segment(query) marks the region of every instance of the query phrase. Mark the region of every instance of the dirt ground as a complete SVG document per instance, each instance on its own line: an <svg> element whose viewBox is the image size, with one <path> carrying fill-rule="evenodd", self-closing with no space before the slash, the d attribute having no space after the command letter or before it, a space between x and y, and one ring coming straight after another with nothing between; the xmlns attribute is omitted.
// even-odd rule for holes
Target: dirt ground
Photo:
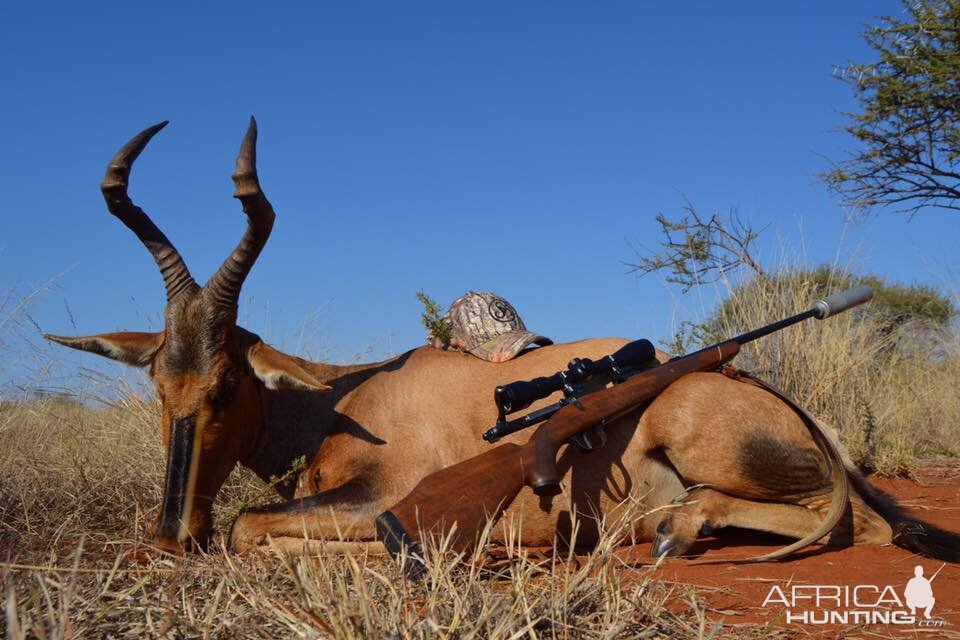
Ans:
<svg viewBox="0 0 960 640"><path fill-rule="evenodd" d="M946 564L931 584L935 599L931 622L900 624L853 624L857 616L851 611L910 611L899 607L886 587L890 586L905 605L904 590L917 565L922 566L927 579L945 563L916 555L894 546L859 546L839 549L819 545L789 560L774 563L697 565L701 561L752 557L766 553L789 541L783 538L745 531L728 531L717 537L701 541L691 552L692 557L669 559L652 574L658 578L675 583L679 596L690 591L689 585L696 585L698 602L707 605L710 618L723 618L726 625L757 623L794 630L804 637L895 637L960 638L960 564ZM893 496L919 518L952 531L960 532L960 466L941 465L920 471L915 479L893 479L871 478L871 482ZM853 587L864 585L858 592L860 607L825 599L838 593L837 587ZM649 545L639 545L624 551L624 561L650 564ZM831 610L840 613L848 611L848 624L811 624L802 618L819 620ZM812 584L823 586L819 609L814 603ZM784 600L790 601L800 595L789 612L795 617L788 623ZM685 596L674 599L678 607L687 607ZM767 605L762 606L774 587L779 587ZM922 611L917 610L917 619L923 619Z"/></svg>

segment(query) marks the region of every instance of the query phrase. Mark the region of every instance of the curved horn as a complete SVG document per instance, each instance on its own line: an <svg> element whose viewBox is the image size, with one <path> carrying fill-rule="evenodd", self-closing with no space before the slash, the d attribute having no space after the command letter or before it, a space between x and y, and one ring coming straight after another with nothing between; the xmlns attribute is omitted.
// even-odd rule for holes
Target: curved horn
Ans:
<svg viewBox="0 0 960 640"><path fill-rule="evenodd" d="M196 285L182 258L170 241L150 219L145 212L133 203L127 192L131 166L153 136L169 123L165 121L141 131L118 151L108 165L105 178L100 187L109 211L133 231L154 257L164 279L167 291L168 303L185 290Z"/></svg>
<svg viewBox="0 0 960 640"><path fill-rule="evenodd" d="M256 170L256 151L257 127L255 119L251 117L250 124L239 151L235 171L232 177L235 184L234 196L241 201L244 213L248 216L248 227L241 240L233 252L209 281L206 286L217 303L223 307L236 310L242 285L253 265L266 243L274 223L275 213L260 187Z"/></svg>

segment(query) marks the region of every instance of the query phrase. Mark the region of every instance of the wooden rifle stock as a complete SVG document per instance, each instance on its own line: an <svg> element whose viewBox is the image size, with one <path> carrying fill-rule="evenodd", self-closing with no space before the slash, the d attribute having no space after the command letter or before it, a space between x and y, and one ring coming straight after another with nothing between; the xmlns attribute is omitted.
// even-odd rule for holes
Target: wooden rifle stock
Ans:
<svg viewBox="0 0 960 640"><path fill-rule="evenodd" d="M428 475L420 481L410 494L376 519L375 524L379 538L394 556L399 557L405 547L408 554L403 568L409 577L419 577L423 571L421 539L422 534L449 535L451 548L464 551L473 545L489 520L497 520L516 497L524 485L528 469L532 468L534 461L533 446L508 443L498 446L482 454Z"/></svg>

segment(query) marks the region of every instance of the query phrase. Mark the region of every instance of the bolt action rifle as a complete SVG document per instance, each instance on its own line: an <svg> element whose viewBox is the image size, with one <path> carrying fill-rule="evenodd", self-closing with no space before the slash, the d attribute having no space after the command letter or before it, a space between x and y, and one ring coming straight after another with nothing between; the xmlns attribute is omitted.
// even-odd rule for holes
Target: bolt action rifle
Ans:
<svg viewBox="0 0 960 640"><path fill-rule="evenodd" d="M514 500L524 486L529 486L538 496L554 496L561 492L561 476L556 463L559 449L579 436L611 423L648 402L685 374L715 370L736 356L742 345L812 317L822 320L870 300L874 294L868 286L859 286L816 302L809 310L635 374L613 386L588 394L566 394L565 400L547 409L549 417L525 444L505 443L489 451L426 476L406 497L376 519L377 536L394 556L401 557L403 548L407 550L405 571L412 576L419 576L423 570L421 542L422 535L449 534L451 548L462 550L470 548L490 519L498 519ZM496 398L501 411L499 423L483 436L489 441L528 425L521 419L508 424L504 419L504 402L517 398L506 410L516 410L530 405L535 399L556 391L563 376L559 373L553 376L505 386L513 389L513 395L505 394L498 388ZM618 371L615 354L599 361L598 373ZM634 355L646 347L632 347Z"/></svg>

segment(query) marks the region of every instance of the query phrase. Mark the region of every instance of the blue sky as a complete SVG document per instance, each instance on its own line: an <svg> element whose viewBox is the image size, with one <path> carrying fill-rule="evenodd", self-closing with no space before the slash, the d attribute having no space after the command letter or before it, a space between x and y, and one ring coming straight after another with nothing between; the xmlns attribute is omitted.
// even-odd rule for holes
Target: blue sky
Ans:
<svg viewBox="0 0 960 640"><path fill-rule="evenodd" d="M635 246L658 241L656 213L678 214L685 194L702 212L737 210L757 227L769 225L760 249L769 259L784 245L811 264L836 259L906 282L956 286L960 215L932 209L909 222L901 215L882 213L857 226L845 226L843 210L814 175L850 143L835 130L852 101L849 89L831 76L834 65L870 58L859 34L877 15L901 13L898 2L772 3L195 3L191 6L6 3L0 9L0 119L3 233L0 237L0 291L25 290L56 276L56 287L37 298L31 312L43 330L60 333L159 328L164 292L154 261L128 230L106 212L98 188L107 160L125 140L150 123L172 120L137 162L130 192L180 249L197 279L204 281L237 242L246 224L228 178L250 113L259 119L261 181L279 216L272 238L246 284L240 313L246 326L290 350L342 361L395 354L423 342L418 288L446 303L467 289L493 289L512 300L530 327L561 341L604 335L668 338L678 320L700 317L716 298L712 289L682 297L654 276L639 280L625 272ZM99 366L91 355L66 361Z"/></svg>

